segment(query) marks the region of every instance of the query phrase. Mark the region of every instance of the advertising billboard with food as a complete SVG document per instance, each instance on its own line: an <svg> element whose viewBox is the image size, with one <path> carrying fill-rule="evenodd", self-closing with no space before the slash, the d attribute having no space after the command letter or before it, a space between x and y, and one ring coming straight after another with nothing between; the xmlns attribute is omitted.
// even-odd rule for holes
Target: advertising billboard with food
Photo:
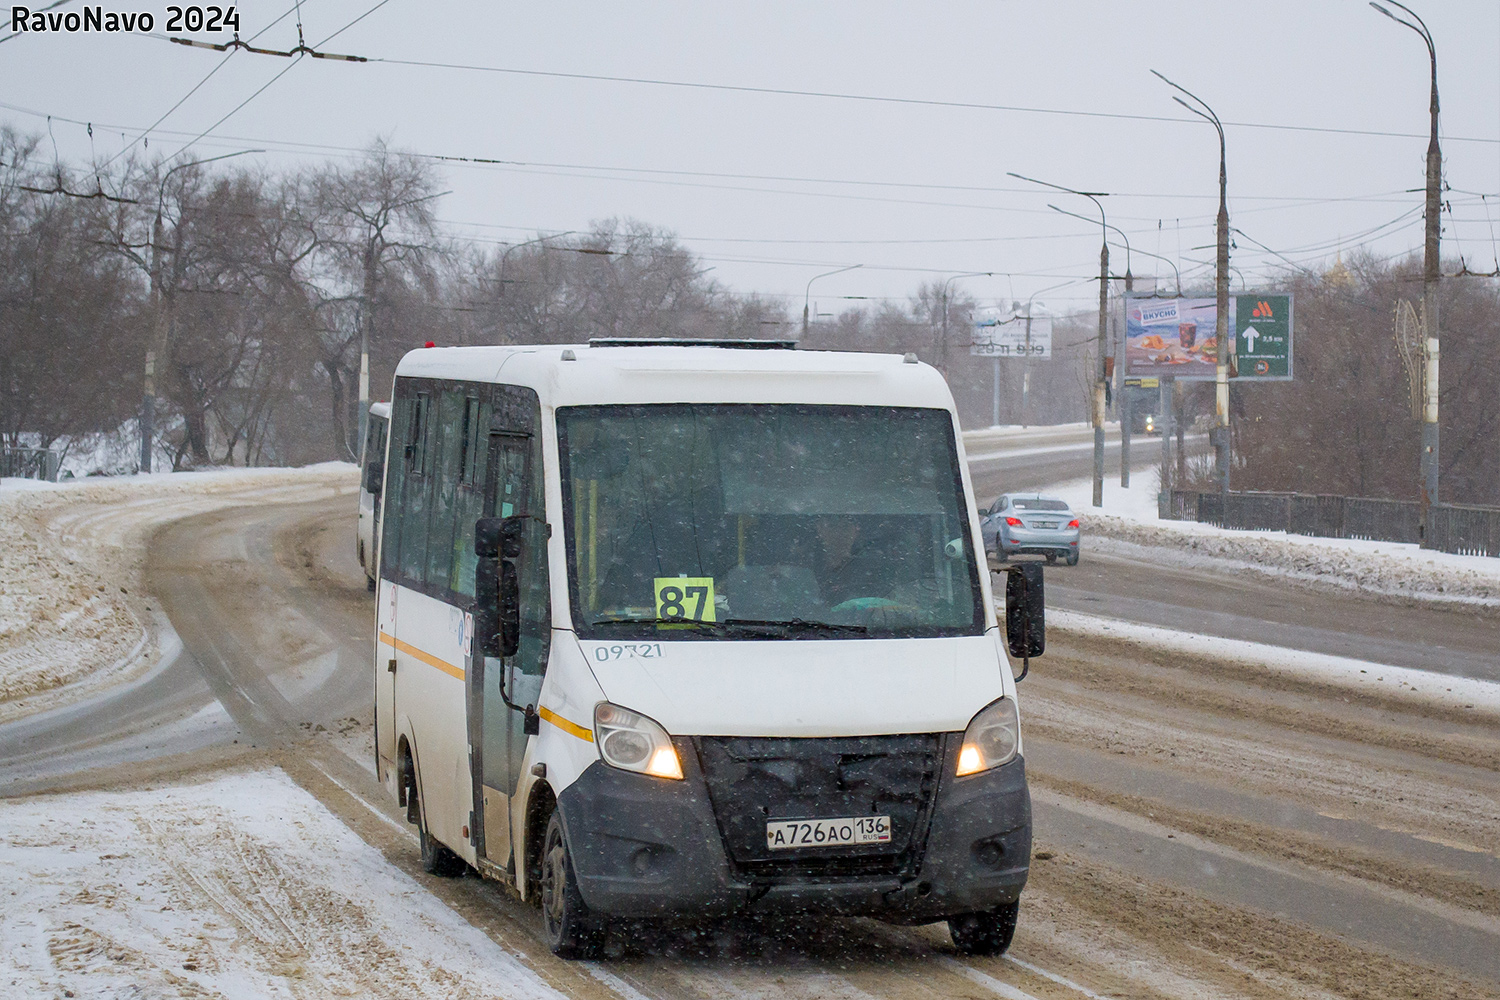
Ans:
<svg viewBox="0 0 1500 1000"><path fill-rule="evenodd" d="M1134 377L1172 377L1180 379L1213 380L1217 363L1216 304L1214 298L1126 298L1125 374ZM1229 349L1238 356L1238 380L1284 380L1292 378L1292 312L1290 295L1260 293L1230 296L1227 328L1238 336ZM1241 303L1244 307L1245 324L1237 321Z"/></svg>

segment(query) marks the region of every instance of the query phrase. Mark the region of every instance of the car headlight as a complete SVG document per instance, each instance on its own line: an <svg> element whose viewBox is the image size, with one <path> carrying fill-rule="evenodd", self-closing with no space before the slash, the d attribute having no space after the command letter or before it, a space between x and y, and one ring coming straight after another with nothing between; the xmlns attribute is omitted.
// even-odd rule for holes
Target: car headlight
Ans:
<svg viewBox="0 0 1500 1000"><path fill-rule="evenodd" d="M1002 697L977 713L968 726L961 745L956 774L962 776L982 772L1007 763L1016 757L1020 741L1018 714L1014 700Z"/></svg>
<svg viewBox="0 0 1500 1000"><path fill-rule="evenodd" d="M595 706L594 717L595 742L604 761L612 767L669 779L683 779L683 774L679 758L666 731L651 719L608 702L601 702Z"/></svg>

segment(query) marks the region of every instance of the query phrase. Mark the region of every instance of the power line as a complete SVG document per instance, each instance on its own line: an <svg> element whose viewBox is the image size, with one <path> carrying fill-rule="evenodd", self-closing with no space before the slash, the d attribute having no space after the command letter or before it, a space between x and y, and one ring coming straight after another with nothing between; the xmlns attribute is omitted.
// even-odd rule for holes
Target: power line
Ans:
<svg viewBox="0 0 1500 1000"><path fill-rule="evenodd" d="M1169 116L1050 108L808 90L557 71L536 70L431 61L370 57L369 62L417 67L596 82L622 83L682 89L841 100L869 103L1023 113L1196 125L1198 120ZM1409 139L1427 138L1426 134L1404 133L1387 131L1240 121L1223 121L1225 127ZM1444 136L1449 141L1500 144L1500 138Z"/></svg>
<svg viewBox="0 0 1500 1000"><path fill-rule="evenodd" d="M284 55L293 56L292 62L230 111L177 150L174 156L181 154L247 105L292 69L302 60L305 52L320 58L332 58L349 61L364 61L359 57L321 55L314 50L387 4L391 0L381 0L357 17L310 48L301 43L300 3L294 4L293 10L298 13L299 46ZM225 61L233 55L231 50ZM284 53L271 52L278 56Z"/></svg>
<svg viewBox="0 0 1500 1000"><path fill-rule="evenodd" d="M152 124L102 165L100 169L107 167L123 156L139 142L145 139L157 126L174 112L225 66L235 52L231 51L216 66ZM289 9L250 38L252 42L298 9L294 3L294 7ZM238 41L238 32L235 39Z"/></svg>
<svg viewBox="0 0 1500 1000"><path fill-rule="evenodd" d="M35 9L30 13L43 13L64 5L72 0L54 0L56 1L44 7ZM23 34L30 33L25 31L17 31L0 38L0 44L7 42Z"/></svg>

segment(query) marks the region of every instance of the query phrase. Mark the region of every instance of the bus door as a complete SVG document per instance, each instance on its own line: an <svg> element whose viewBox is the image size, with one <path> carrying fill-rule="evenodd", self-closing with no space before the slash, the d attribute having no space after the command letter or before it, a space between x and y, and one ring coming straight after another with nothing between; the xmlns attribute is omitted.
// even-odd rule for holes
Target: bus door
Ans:
<svg viewBox="0 0 1500 1000"><path fill-rule="evenodd" d="M521 601L520 643L516 655L502 659L483 655L475 642L477 710L470 720L480 730L472 742L479 758L474 769L476 800L482 803L481 852L491 863L514 872L509 802L516 790L528 738L527 728L535 728L535 707L538 702L550 638L550 602L546 569L546 531L540 487L533 492L533 478L540 480L540 469L533 469L534 439L530 434L494 433L490 435L486 508L494 518L536 514L526 519L522 554L518 571Z"/></svg>

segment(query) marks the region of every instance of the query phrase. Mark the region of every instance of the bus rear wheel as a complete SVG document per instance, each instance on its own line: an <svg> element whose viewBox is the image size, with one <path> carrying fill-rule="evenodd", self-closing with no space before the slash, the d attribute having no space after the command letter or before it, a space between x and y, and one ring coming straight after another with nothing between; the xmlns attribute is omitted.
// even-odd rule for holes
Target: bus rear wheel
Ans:
<svg viewBox="0 0 1500 1000"><path fill-rule="evenodd" d="M1019 900L987 912L966 914L950 918L948 923L953 942L958 951L966 955L1001 955L1008 949L1015 933L1019 910Z"/></svg>
<svg viewBox="0 0 1500 1000"><path fill-rule="evenodd" d="M546 941L555 955L570 959L594 959L602 955L605 936L604 927L590 915L578 889L571 859L558 813L554 811L547 825L541 859L540 900Z"/></svg>

